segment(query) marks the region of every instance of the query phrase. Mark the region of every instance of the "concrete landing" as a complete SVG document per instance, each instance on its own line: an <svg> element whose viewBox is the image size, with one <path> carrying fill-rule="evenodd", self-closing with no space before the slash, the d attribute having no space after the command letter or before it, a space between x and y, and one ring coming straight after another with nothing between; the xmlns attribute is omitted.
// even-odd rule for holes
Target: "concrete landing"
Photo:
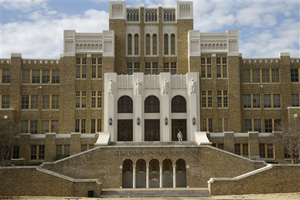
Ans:
<svg viewBox="0 0 300 200"><path fill-rule="evenodd" d="M139 197L211 197L207 188L165 188L161 189L157 188L151 188L147 189L143 188L139 189L117 189L111 188L113 189L103 189L101 193L100 198L118 198Z"/></svg>

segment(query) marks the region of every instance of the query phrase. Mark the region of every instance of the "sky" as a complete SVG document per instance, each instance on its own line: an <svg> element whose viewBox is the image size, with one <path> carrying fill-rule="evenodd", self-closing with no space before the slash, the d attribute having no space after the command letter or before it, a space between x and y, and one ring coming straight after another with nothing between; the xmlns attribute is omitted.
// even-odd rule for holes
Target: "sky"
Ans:
<svg viewBox="0 0 300 200"><path fill-rule="evenodd" d="M103 0L0 0L0 58L10 58L11 53L22 53L22 58L51 59L58 59L63 51L63 30L75 30L78 32L101 32L108 29L109 21L109 1ZM194 0L194 30L199 30L206 33L213 32L224 32L227 30L239 30L240 42L240 51L244 58L277 58L280 52L289 52L291 57L300 58L300 0ZM139 7L142 2L146 8L156 6L160 3L168 7L176 7L176 0L126 0L127 7Z"/></svg>

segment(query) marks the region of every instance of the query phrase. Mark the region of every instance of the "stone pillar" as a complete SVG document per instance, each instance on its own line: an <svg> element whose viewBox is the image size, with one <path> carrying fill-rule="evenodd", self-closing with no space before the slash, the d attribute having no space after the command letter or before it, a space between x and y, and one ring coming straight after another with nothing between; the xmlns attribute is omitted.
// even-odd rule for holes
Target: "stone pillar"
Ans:
<svg viewBox="0 0 300 200"><path fill-rule="evenodd" d="M71 133L70 148L70 155L73 155L81 152L81 133Z"/></svg>
<svg viewBox="0 0 300 200"><path fill-rule="evenodd" d="M235 149L234 151L234 143L235 145L234 138L234 132L224 132L224 150L228 151L232 153L234 153Z"/></svg>
<svg viewBox="0 0 300 200"><path fill-rule="evenodd" d="M173 188L176 188L176 165L172 165L173 167Z"/></svg>
<svg viewBox="0 0 300 200"><path fill-rule="evenodd" d="M254 158L259 156L259 145L258 132L249 132L249 137L248 141L249 147L249 154L250 158Z"/></svg>
<svg viewBox="0 0 300 200"><path fill-rule="evenodd" d="M170 105L171 99L170 101L171 82L171 77L170 73L160 73L160 83L161 89L160 94L161 92L160 99L160 108L161 112L160 117L160 126L162 131L161 132L162 134L161 138L163 142L168 142L172 140L171 133L171 128L170 109ZM169 82L167 82L168 86L168 92L166 93L164 93L163 88L163 83L165 80ZM166 125L165 123L166 117L168 122Z"/></svg>
<svg viewBox="0 0 300 200"><path fill-rule="evenodd" d="M133 164L133 188L136 188L136 164Z"/></svg>
<svg viewBox="0 0 300 200"><path fill-rule="evenodd" d="M187 78L186 82L187 88L187 115L187 141L195 141L195 132L200 131L200 106L199 87L199 74L197 73L187 73ZM190 86L192 85L192 80L194 80L194 86Z"/></svg>
<svg viewBox="0 0 300 200"><path fill-rule="evenodd" d="M143 141L144 133L144 108L143 95L145 82L143 73L134 73L132 78L133 92L133 141L138 142L139 142ZM136 84L138 80L141 82L140 95L136 90ZM140 122L139 126L137 123L137 119L140 118Z"/></svg>
<svg viewBox="0 0 300 200"><path fill-rule="evenodd" d="M45 161L50 162L54 160L55 160L56 154L56 142L55 144L56 134L54 133L46 133L45 148Z"/></svg>
<svg viewBox="0 0 300 200"><path fill-rule="evenodd" d="M163 171L162 169L163 165L161 164L159 165L160 169L160 188L163 188L163 173L162 175Z"/></svg>
<svg viewBox="0 0 300 200"><path fill-rule="evenodd" d="M149 188L149 164L146 164L146 188Z"/></svg>

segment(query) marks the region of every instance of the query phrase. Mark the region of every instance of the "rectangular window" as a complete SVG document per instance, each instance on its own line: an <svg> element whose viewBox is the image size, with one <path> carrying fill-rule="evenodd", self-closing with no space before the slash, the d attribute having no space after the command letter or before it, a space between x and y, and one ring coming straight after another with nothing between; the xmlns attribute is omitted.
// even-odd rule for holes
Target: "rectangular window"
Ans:
<svg viewBox="0 0 300 200"><path fill-rule="evenodd" d="M222 91L218 90L217 92L218 96L217 98L218 102L218 107L222 107Z"/></svg>
<svg viewBox="0 0 300 200"><path fill-rule="evenodd" d="M221 78L221 65L217 65L217 78Z"/></svg>
<svg viewBox="0 0 300 200"><path fill-rule="evenodd" d="M261 132L261 119L254 119L254 131Z"/></svg>
<svg viewBox="0 0 300 200"><path fill-rule="evenodd" d="M80 104L81 100L81 91L76 91L76 108L80 108L81 102Z"/></svg>
<svg viewBox="0 0 300 200"><path fill-rule="evenodd" d="M39 158L40 160L44 160L45 158L45 145L39 145Z"/></svg>
<svg viewBox="0 0 300 200"><path fill-rule="evenodd" d="M37 145L31 145L31 160L36 160L37 158Z"/></svg>
<svg viewBox="0 0 300 200"><path fill-rule="evenodd" d="M97 119L97 132L101 132L101 119Z"/></svg>
<svg viewBox="0 0 300 200"><path fill-rule="evenodd" d="M42 134L45 134L50 132L49 129L49 120L42 120Z"/></svg>
<svg viewBox="0 0 300 200"><path fill-rule="evenodd" d="M50 70L42 70L42 83L47 84L51 83L50 82Z"/></svg>
<svg viewBox="0 0 300 200"><path fill-rule="evenodd" d="M28 120L21 120L21 133L28 133L29 132L28 129Z"/></svg>
<svg viewBox="0 0 300 200"><path fill-rule="evenodd" d="M31 83L30 82L30 70L23 70L22 73L22 83L27 84Z"/></svg>
<svg viewBox="0 0 300 200"><path fill-rule="evenodd" d="M50 95L43 95L42 98L42 109L50 109Z"/></svg>
<svg viewBox="0 0 300 200"><path fill-rule="evenodd" d="M153 62L152 65L153 70L152 68L152 74L158 75L158 62Z"/></svg>
<svg viewBox="0 0 300 200"><path fill-rule="evenodd" d="M58 129L59 121L57 120L51 120L51 132L54 133L58 133Z"/></svg>
<svg viewBox="0 0 300 200"><path fill-rule="evenodd" d="M76 78L80 78L81 77L80 74L81 76L80 72L81 70L79 69L81 69L80 65L77 65L76 68Z"/></svg>
<svg viewBox="0 0 300 200"><path fill-rule="evenodd" d="M264 94L264 108L271 108L271 94Z"/></svg>
<svg viewBox="0 0 300 200"><path fill-rule="evenodd" d="M250 69L244 69L242 72L242 76L244 84L245 83L250 83Z"/></svg>
<svg viewBox="0 0 300 200"><path fill-rule="evenodd" d="M263 83L267 83L270 82L270 70L268 69L262 69L262 81Z"/></svg>
<svg viewBox="0 0 300 200"><path fill-rule="evenodd" d="M134 65L134 72L140 72L140 63L139 62L135 62Z"/></svg>
<svg viewBox="0 0 300 200"><path fill-rule="evenodd" d="M248 145L249 144L245 143L243 145L242 143L243 155L244 156L248 156L249 155L248 150Z"/></svg>
<svg viewBox="0 0 300 200"><path fill-rule="evenodd" d="M290 159L291 156L290 155L289 151L287 147L284 147L284 158L286 159Z"/></svg>
<svg viewBox="0 0 300 200"><path fill-rule="evenodd" d="M201 78L205 78L206 76L206 69L205 65L201 65Z"/></svg>
<svg viewBox="0 0 300 200"><path fill-rule="evenodd" d="M223 93L223 107L226 107L224 108L228 107L228 94L227 90L224 90Z"/></svg>
<svg viewBox="0 0 300 200"><path fill-rule="evenodd" d="M265 145L266 144L262 143L260 144L259 145L259 154L261 158L265 158L266 157L265 150Z"/></svg>
<svg viewBox="0 0 300 200"><path fill-rule="evenodd" d="M207 105L208 107L212 107L212 91L210 90L211 91L207 91L208 96L207 99Z"/></svg>
<svg viewBox="0 0 300 200"><path fill-rule="evenodd" d="M86 78L86 65L83 65L81 70L82 70L81 74L81 78L84 78L82 79Z"/></svg>
<svg viewBox="0 0 300 200"><path fill-rule="evenodd" d="M22 95L21 105L21 109L29 109L29 95Z"/></svg>
<svg viewBox="0 0 300 200"><path fill-rule="evenodd" d="M81 119L81 133L85 133L86 131L86 120L85 119Z"/></svg>
<svg viewBox="0 0 300 200"><path fill-rule="evenodd" d="M222 118L218 118L218 124L219 132L223 132L223 119Z"/></svg>
<svg viewBox="0 0 300 200"><path fill-rule="evenodd" d="M150 62L146 62L145 65L145 75L151 74L151 63Z"/></svg>
<svg viewBox="0 0 300 200"><path fill-rule="evenodd" d="M299 79L298 68L296 69L291 69L291 82L299 82Z"/></svg>
<svg viewBox="0 0 300 200"><path fill-rule="evenodd" d="M59 84L60 82L59 70L53 70L52 73L52 83L55 84Z"/></svg>
<svg viewBox="0 0 300 200"><path fill-rule="evenodd" d="M91 119L91 133L95 133L96 131L96 120L95 119Z"/></svg>
<svg viewBox="0 0 300 200"><path fill-rule="evenodd" d="M40 82L40 70L32 70L32 83L35 84L39 84Z"/></svg>
<svg viewBox="0 0 300 200"><path fill-rule="evenodd" d="M177 67L176 62L171 62L171 75L175 75L177 72Z"/></svg>
<svg viewBox="0 0 300 200"><path fill-rule="evenodd" d="M96 78L97 73L97 69L96 66L92 66L92 78Z"/></svg>
<svg viewBox="0 0 300 200"><path fill-rule="evenodd" d="M260 70L258 69L252 69L252 82L255 83L260 83Z"/></svg>
<svg viewBox="0 0 300 200"><path fill-rule="evenodd" d="M98 72L97 70L97 75L99 79L102 78L102 66L98 66L97 68Z"/></svg>
<svg viewBox="0 0 300 200"><path fill-rule="evenodd" d="M38 109L38 104L39 100L38 97L40 96L36 95L31 95L31 109Z"/></svg>
<svg viewBox="0 0 300 200"><path fill-rule="evenodd" d="M56 158L57 160L62 158L63 157L62 150L62 145L56 145Z"/></svg>
<svg viewBox="0 0 300 200"><path fill-rule="evenodd" d="M8 95L2 95L2 108L5 108L3 109L8 108L10 107L10 96Z"/></svg>
<svg viewBox="0 0 300 200"><path fill-rule="evenodd" d="M3 69L2 72L2 83L10 83L10 69Z"/></svg>
<svg viewBox="0 0 300 200"><path fill-rule="evenodd" d="M223 78L227 78L227 65L224 65L224 62L223 64Z"/></svg>
<svg viewBox="0 0 300 200"><path fill-rule="evenodd" d="M51 109L59 109L59 95L52 95L52 102Z"/></svg>
<svg viewBox="0 0 300 200"><path fill-rule="evenodd" d="M87 145L85 144L83 145L81 145L81 152L88 150L87 149Z"/></svg>
<svg viewBox="0 0 300 200"><path fill-rule="evenodd" d="M207 78L211 78L212 77L211 74L211 65L207 65Z"/></svg>
<svg viewBox="0 0 300 200"><path fill-rule="evenodd" d="M240 155L241 155L241 144L237 143L235 145L235 154Z"/></svg>
<svg viewBox="0 0 300 200"><path fill-rule="evenodd" d="M201 131L207 131L207 118L202 118L201 121Z"/></svg>
<svg viewBox="0 0 300 200"><path fill-rule="evenodd" d="M252 130L252 120L250 119L246 119L244 120L245 132L253 131Z"/></svg>
<svg viewBox="0 0 300 200"><path fill-rule="evenodd" d="M203 91L201 92L202 96L201 98L202 102L201 100L201 105L204 109L207 105L206 101L207 99L206 92L208 91Z"/></svg>
<svg viewBox="0 0 300 200"><path fill-rule="evenodd" d="M133 71L132 64L130 61L128 64L127 62L127 73L128 75L132 75Z"/></svg>
<svg viewBox="0 0 300 200"><path fill-rule="evenodd" d="M295 107L299 107L299 94L292 94L292 106Z"/></svg>
<svg viewBox="0 0 300 200"><path fill-rule="evenodd" d="M280 94L273 94L273 107L276 108L280 108L281 107L280 100Z"/></svg>
<svg viewBox="0 0 300 200"><path fill-rule="evenodd" d="M260 108L260 94L253 94L253 108Z"/></svg>
<svg viewBox="0 0 300 200"><path fill-rule="evenodd" d="M30 120L30 133L33 134L38 134L38 120Z"/></svg>
<svg viewBox="0 0 300 200"><path fill-rule="evenodd" d="M19 154L20 150L18 149L20 149L19 146L20 145L13 145L13 150L12 159L19 159Z"/></svg>
<svg viewBox="0 0 300 200"><path fill-rule="evenodd" d="M271 133L272 131L272 119L265 119L265 132L267 133Z"/></svg>
<svg viewBox="0 0 300 200"><path fill-rule="evenodd" d="M267 144L267 158L274 158L273 151L273 144Z"/></svg>
<svg viewBox="0 0 300 200"><path fill-rule="evenodd" d="M251 94L244 94L244 108L251 108Z"/></svg>
<svg viewBox="0 0 300 200"><path fill-rule="evenodd" d="M272 82L274 83L278 83L279 81L279 69L272 69Z"/></svg>
<svg viewBox="0 0 300 200"><path fill-rule="evenodd" d="M81 91L81 96L82 94L81 99L81 108L86 108L86 91Z"/></svg>
<svg viewBox="0 0 300 200"><path fill-rule="evenodd" d="M75 132L80 132L80 119L75 119Z"/></svg>

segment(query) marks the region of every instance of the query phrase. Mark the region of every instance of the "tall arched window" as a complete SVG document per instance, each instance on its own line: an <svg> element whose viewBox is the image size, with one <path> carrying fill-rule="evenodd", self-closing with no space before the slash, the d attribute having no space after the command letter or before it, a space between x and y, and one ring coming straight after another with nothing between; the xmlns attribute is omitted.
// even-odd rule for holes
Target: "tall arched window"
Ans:
<svg viewBox="0 0 300 200"><path fill-rule="evenodd" d="M169 54L168 50L169 46L169 38L168 34L165 34L164 37L164 55L168 55Z"/></svg>
<svg viewBox="0 0 300 200"><path fill-rule="evenodd" d="M172 99L171 104L171 112L174 113L186 113L186 101L184 97L180 96L176 96Z"/></svg>
<svg viewBox="0 0 300 200"><path fill-rule="evenodd" d="M127 48L128 55L132 55L132 35L130 34L128 34L127 39L127 44L128 50Z"/></svg>
<svg viewBox="0 0 300 200"><path fill-rule="evenodd" d="M160 111L160 103L158 98L154 96L150 96L146 98L145 103L145 113L159 113Z"/></svg>
<svg viewBox="0 0 300 200"><path fill-rule="evenodd" d="M137 34L135 34L134 38L135 52L134 54L137 55L139 55L139 35Z"/></svg>
<svg viewBox="0 0 300 200"><path fill-rule="evenodd" d="M150 34L147 34L146 37L146 55L150 55Z"/></svg>
<svg viewBox="0 0 300 200"><path fill-rule="evenodd" d="M175 55L175 34L172 34L171 37L171 55Z"/></svg>
<svg viewBox="0 0 300 200"><path fill-rule="evenodd" d="M152 48L152 54L155 55L157 55L157 35L155 34L153 34L152 45L153 50Z"/></svg>
<svg viewBox="0 0 300 200"><path fill-rule="evenodd" d="M118 101L118 113L132 113L133 111L133 102L131 98L127 96L125 96L121 97Z"/></svg>

